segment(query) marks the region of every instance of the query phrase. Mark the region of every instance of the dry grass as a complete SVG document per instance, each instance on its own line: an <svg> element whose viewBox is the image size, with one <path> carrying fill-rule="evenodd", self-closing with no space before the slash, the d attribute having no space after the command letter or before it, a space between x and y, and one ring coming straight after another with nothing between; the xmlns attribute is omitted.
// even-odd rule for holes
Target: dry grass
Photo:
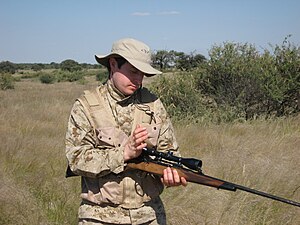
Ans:
<svg viewBox="0 0 300 225"><path fill-rule="evenodd" d="M300 173L299 166L300 158L299 153L300 147L300 116L296 118L274 121L256 121L251 123L222 125L177 127L178 138L182 149L182 155L197 157L203 160L203 169L206 174L239 184L247 186L276 195L298 201L300 200ZM300 224L300 212L299 208L241 191L229 192L202 186L191 184L184 190L178 189L164 194L170 224L182 224L182 220L192 224Z"/></svg>
<svg viewBox="0 0 300 225"><path fill-rule="evenodd" d="M86 86L70 83L60 83L52 85L47 85L34 82L23 82L17 83L15 90L0 91L0 180L0 224L76 224L76 216L79 203L80 182L78 178L64 179L65 170L64 139L69 112L74 100L86 89L97 84L91 80ZM299 148L300 144L300 116L298 118L274 121L259 121L241 124L200 126L201 125L176 126L177 135L181 147L182 155L201 158L204 164L203 168L206 174L296 200L300 200ZM229 192L192 184L185 188L177 188L167 189L162 196L168 213L169 224L300 224L300 213L299 208L294 207L243 192Z"/></svg>
<svg viewBox="0 0 300 225"><path fill-rule="evenodd" d="M64 175L65 164L64 147L64 139L68 115L73 102L82 92L86 87L70 83L48 85L31 82L22 82L17 84L15 90L3 91L0 92L0 131L1 145L0 174L2 183L0 187L0 201L1 205L0 216L0 224L75 224L77 209L79 203L78 198L80 184L78 179L65 180Z"/></svg>

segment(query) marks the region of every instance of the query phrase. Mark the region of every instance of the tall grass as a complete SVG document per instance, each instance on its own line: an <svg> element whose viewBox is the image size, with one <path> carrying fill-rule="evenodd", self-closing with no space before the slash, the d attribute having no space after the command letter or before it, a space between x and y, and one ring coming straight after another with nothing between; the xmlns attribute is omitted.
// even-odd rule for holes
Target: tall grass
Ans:
<svg viewBox="0 0 300 225"><path fill-rule="evenodd" d="M14 91L0 91L0 137L1 143L0 147L1 151L0 166L1 185L0 200L0 224L76 224L76 213L79 202L77 198L79 191L80 184L78 179L72 179L68 180L64 179L64 169L65 165L64 148L64 139L67 120L71 105L75 98L79 96L86 87L69 83L49 85L31 82L18 83Z"/></svg>
<svg viewBox="0 0 300 225"><path fill-rule="evenodd" d="M68 116L74 100L85 90L97 85L96 81L89 82L85 86L73 83L57 83L49 85L29 81L16 83L14 90L0 91L0 215L0 224L12 224L16 225L27 224L77 224L77 211L80 201L80 178L65 179L64 175L66 163L64 152L64 140ZM178 138L183 156L197 157L203 160L204 173L274 194L300 201L300 193L299 149L300 143L300 117L271 121L257 121L244 123L215 125L175 125ZM300 224L300 216L298 208L287 205L242 192L232 193L198 185L190 184L185 188L181 187L166 189L162 196L167 212L169 224Z"/></svg>
<svg viewBox="0 0 300 225"><path fill-rule="evenodd" d="M287 198L300 201L300 173L299 166L300 158L299 154L300 138L300 116L295 118L272 121L256 121L244 123L202 126L196 125L176 127L177 133L183 156L191 156L203 159L203 173L219 178ZM164 193L164 195L170 224L182 224L182 220L192 224L296 224L300 224L300 214L299 208L288 205L241 191L229 192L193 184L189 184L186 189L178 188Z"/></svg>

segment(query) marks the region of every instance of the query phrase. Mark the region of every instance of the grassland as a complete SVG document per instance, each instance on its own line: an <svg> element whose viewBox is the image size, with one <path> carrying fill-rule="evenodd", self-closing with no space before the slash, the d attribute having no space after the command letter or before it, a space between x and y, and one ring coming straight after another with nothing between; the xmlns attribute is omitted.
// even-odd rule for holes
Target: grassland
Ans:
<svg viewBox="0 0 300 225"><path fill-rule="evenodd" d="M48 85L37 82L25 81L16 83L15 90L0 91L0 224L18 225L25 224L35 225L40 224L77 224L76 216L80 200L80 178L65 179L64 175L66 164L64 153L64 139L69 111L75 99L85 90L97 85L96 81L91 81L84 85L72 83L59 83ZM206 174L254 188L287 198L300 201L300 154L300 116L294 118L271 121L255 121L244 123L214 125L188 124L190 125L175 124L176 132L183 156L187 156L201 158L204 164L203 169ZM181 187L166 189L162 196L167 212L168 220L170 225L193 224L289 224L293 225L300 224L300 209L295 207L243 192L228 192L194 184L190 184L185 188Z"/></svg>

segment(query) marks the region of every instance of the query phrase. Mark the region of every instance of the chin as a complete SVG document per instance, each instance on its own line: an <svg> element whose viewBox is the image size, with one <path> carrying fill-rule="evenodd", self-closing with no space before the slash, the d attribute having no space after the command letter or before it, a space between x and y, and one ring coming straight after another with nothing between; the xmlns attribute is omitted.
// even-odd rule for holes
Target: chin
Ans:
<svg viewBox="0 0 300 225"><path fill-rule="evenodd" d="M133 94L135 91L129 90L128 90L125 92L122 93L126 96L129 96Z"/></svg>

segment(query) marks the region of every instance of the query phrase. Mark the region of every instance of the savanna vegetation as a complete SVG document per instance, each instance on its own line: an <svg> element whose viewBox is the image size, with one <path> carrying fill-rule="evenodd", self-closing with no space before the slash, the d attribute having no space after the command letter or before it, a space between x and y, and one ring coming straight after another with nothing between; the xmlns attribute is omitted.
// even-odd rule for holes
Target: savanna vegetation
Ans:
<svg viewBox="0 0 300 225"><path fill-rule="evenodd" d="M199 65L189 72L174 72L171 77L161 76L156 82L153 89L162 99L171 115L177 119L190 120L194 122L208 121L217 122L231 122L237 120L246 120L258 118L272 118L293 115L299 113L300 109L300 48L291 44L286 38L281 45L274 46L272 50L264 50L262 54L252 44L230 43L229 42L213 46L209 52L209 59Z"/></svg>
<svg viewBox="0 0 300 225"><path fill-rule="evenodd" d="M251 44L225 43L211 47L208 60L191 53L189 60L196 59L192 66L180 70L178 58L181 54L174 54L162 68L165 72L163 75L145 79L145 84L162 98L172 118L181 150L183 156L200 158L203 162L203 172L209 175L247 186L300 202L300 172L299 168L300 124L299 106L300 58L299 47L294 46L285 39L283 43L261 53ZM18 68L13 72L8 69L1 72L0 109L0 180L0 224L58 224L77 224L77 211L80 201L80 178L64 178L66 163L64 152L64 139L69 112L74 101L85 90L95 87L107 77L106 71L102 68L90 66L84 68L77 63L67 61L67 65L78 69L68 69L54 63L42 66L42 70L36 69ZM166 189L162 196L167 212L168 220L170 225L189 224L300 224L299 208L243 192L229 192L190 183L186 188L179 187Z"/></svg>

